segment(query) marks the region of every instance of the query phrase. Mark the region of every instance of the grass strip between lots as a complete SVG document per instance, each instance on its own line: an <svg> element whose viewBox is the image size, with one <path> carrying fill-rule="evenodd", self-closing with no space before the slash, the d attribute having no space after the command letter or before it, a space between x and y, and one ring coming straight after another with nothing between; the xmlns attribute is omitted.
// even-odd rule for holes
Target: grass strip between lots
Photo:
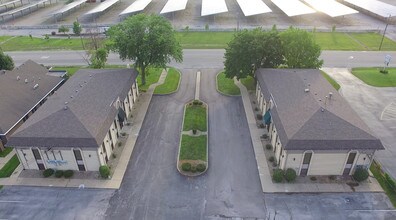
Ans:
<svg viewBox="0 0 396 220"><path fill-rule="evenodd" d="M352 74L367 84L372 86L379 87L396 87L396 68L387 68L388 72L386 74L378 72L383 69L380 67L373 67L369 68L353 68L352 70Z"/></svg>
<svg viewBox="0 0 396 220"><path fill-rule="evenodd" d="M18 166L20 163L18 158L17 155L15 155L2 167L4 168L0 169L0 178L10 177L11 175Z"/></svg>
<svg viewBox="0 0 396 220"><path fill-rule="evenodd" d="M256 84L255 80L252 76L248 76L245 78L240 79L241 83L248 89L246 90L252 91L256 89Z"/></svg>
<svg viewBox="0 0 396 220"><path fill-rule="evenodd" d="M316 42L321 46L322 50L369 51L378 51L382 39L382 35L375 33L352 33L330 32L315 32L314 35ZM53 38L52 36L48 39L23 36L19 36L12 39L9 37L0 38L0 41L5 42L0 47L5 51L15 51L56 50L81 50L83 49L80 38ZM235 32L216 32L208 31L202 32L185 31L181 32L176 32L176 37L184 49L221 49L226 48L227 44L232 40ZM382 46L382 51L396 51L396 43L388 38L385 37ZM85 39L85 44L89 43L89 39Z"/></svg>
<svg viewBox="0 0 396 220"><path fill-rule="evenodd" d="M377 165L373 162L370 168L370 170L373 174L376 179L383 189L390 200L394 207L396 207L396 191L393 189L391 187L388 183L385 178L382 174L379 166Z"/></svg>
<svg viewBox="0 0 396 220"><path fill-rule="evenodd" d="M219 91L227 95L239 95L241 94L239 88L234 84L234 80L226 77L225 73L223 72L222 72L217 75L217 86Z"/></svg>
<svg viewBox="0 0 396 220"><path fill-rule="evenodd" d="M207 157L207 151L206 153L207 147L206 148L207 143L207 135L203 135L194 137L192 136L186 135L182 135L181 146L179 158L179 160L199 160L206 161Z"/></svg>
<svg viewBox="0 0 396 220"><path fill-rule="evenodd" d="M326 73L323 71L321 71L322 76L338 91L339 90L341 86L331 77Z"/></svg>
<svg viewBox="0 0 396 220"><path fill-rule="evenodd" d="M10 147L6 147L3 151L0 152L0 157L5 157L14 149Z"/></svg>
<svg viewBox="0 0 396 220"><path fill-rule="evenodd" d="M139 73L138 78L138 87L140 91L147 91L147 90L149 87L151 85L158 82L159 79L161 75L163 69L159 68L149 68L147 69L146 70L146 84L144 85L142 85L141 76ZM140 71L139 72L140 74Z"/></svg>
<svg viewBox="0 0 396 220"><path fill-rule="evenodd" d="M183 130L183 131L196 130L203 131L207 131L207 129L206 108L202 105L198 105L188 104L186 108L184 121Z"/></svg>
<svg viewBox="0 0 396 220"><path fill-rule="evenodd" d="M180 73L174 68L170 68L166 77L165 82L161 85L157 86L155 89L154 94L167 94L172 93L176 91L178 87L180 79Z"/></svg>

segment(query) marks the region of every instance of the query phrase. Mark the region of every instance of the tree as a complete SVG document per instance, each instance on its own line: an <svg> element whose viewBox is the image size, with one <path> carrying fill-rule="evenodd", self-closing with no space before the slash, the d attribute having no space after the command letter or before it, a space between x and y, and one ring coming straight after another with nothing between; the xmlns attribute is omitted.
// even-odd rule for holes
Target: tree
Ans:
<svg viewBox="0 0 396 220"><path fill-rule="evenodd" d="M255 71L259 68L265 67L268 68L273 68L279 66L283 61L281 42L278 32L275 27L270 31L265 32L259 28L250 31L248 30L244 30L236 33L233 39L228 44L225 54L225 73L228 78L238 77L236 79L245 78L249 75L253 76Z"/></svg>
<svg viewBox="0 0 396 220"><path fill-rule="evenodd" d="M287 30L281 33L280 32L280 36L284 53L285 64L290 68L319 68L323 65L323 60L320 60L319 57L321 53L321 49L319 45L315 41L313 35L307 31L291 27Z"/></svg>
<svg viewBox="0 0 396 220"><path fill-rule="evenodd" d="M65 26L61 25L63 26L61 26L58 28L58 32L63 32L65 34L67 32L69 32L69 28Z"/></svg>
<svg viewBox="0 0 396 220"><path fill-rule="evenodd" d="M90 60L91 64L91 67L97 69L104 68L107 60L108 52L105 48L100 48L96 50L92 53Z"/></svg>
<svg viewBox="0 0 396 220"><path fill-rule="evenodd" d="M78 21L74 21L76 22L73 22L73 33L76 35L80 35L82 31L82 27L81 25Z"/></svg>
<svg viewBox="0 0 396 220"><path fill-rule="evenodd" d="M164 67L170 62L172 58L178 62L182 62L182 52L181 47L175 36L175 32L172 27L169 21L162 17L157 15L152 15L140 14L128 18L122 22L112 27L108 30L108 34L110 41L108 47L112 50L119 53L120 58L123 60L127 59L135 61L135 67L141 71L142 84L145 84L146 70L147 66Z"/></svg>
<svg viewBox="0 0 396 220"><path fill-rule="evenodd" d="M3 51L0 50L0 69L3 70L10 70L14 69L14 62L12 58L8 55L4 54Z"/></svg>

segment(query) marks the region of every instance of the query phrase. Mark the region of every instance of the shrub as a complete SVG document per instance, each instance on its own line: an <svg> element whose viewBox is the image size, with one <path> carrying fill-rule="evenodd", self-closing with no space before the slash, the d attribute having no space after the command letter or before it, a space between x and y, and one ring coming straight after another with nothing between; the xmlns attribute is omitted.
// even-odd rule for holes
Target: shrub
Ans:
<svg viewBox="0 0 396 220"><path fill-rule="evenodd" d="M122 137L123 135L123 137L127 135L126 132L122 132L121 135Z"/></svg>
<svg viewBox="0 0 396 220"><path fill-rule="evenodd" d="M121 147L122 146L122 142L118 142L118 147Z"/></svg>
<svg viewBox="0 0 396 220"><path fill-rule="evenodd" d="M268 139L269 135L268 137L268 134L264 134L260 137L263 139ZM267 145L268 145L268 144L267 143ZM272 149L272 146L271 147Z"/></svg>
<svg viewBox="0 0 396 220"><path fill-rule="evenodd" d="M259 108L257 107L254 108L255 111L259 111Z"/></svg>
<svg viewBox="0 0 396 220"><path fill-rule="evenodd" d="M260 123L259 126L259 128L265 128L265 125L262 123Z"/></svg>
<svg viewBox="0 0 396 220"><path fill-rule="evenodd" d="M266 144L266 149L268 150L272 150L272 144Z"/></svg>
<svg viewBox="0 0 396 220"><path fill-rule="evenodd" d="M53 175L55 171L52 169L47 169L43 171L43 176L45 177L49 177Z"/></svg>
<svg viewBox="0 0 396 220"><path fill-rule="evenodd" d="M279 183L283 181L283 170L279 169L275 169L273 172L273 174L272 178L274 182Z"/></svg>
<svg viewBox="0 0 396 220"><path fill-rule="evenodd" d="M311 176L310 179L312 181L316 181L318 179L314 176Z"/></svg>
<svg viewBox="0 0 396 220"><path fill-rule="evenodd" d="M69 178L73 176L74 172L73 170L66 170L66 172L65 170L63 174L65 178Z"/></svg>
<svg viewBox="0 0 396 220"><path fill-rule="evenodd" d="M196 167L194 166L191 167L191 172L194 173L197 171Z"/></svg>
<svg viewBox="0 0 396 220"><path fill-rule="evenodd" d="M117 157L115 153L113 153L112 156L114 159Z"/></svg>
<svg viewBox="0 0 396 220"><path fill-rule="evenodd" d="M388 70L380 70L380 73L387 74L388 72Z"/></svg>
<svg viewBox="0 0 396 220"><path fill-rule="evenodd" d="M285 178L287 182L293 182L296 178L297 175L295 170L291 168L288 168L285 173Z"/></svg>
<svg viewBox="0 0 396 220"><path fill-rule="evenodd" d="M110 170L108 166L106 165L102 165L101 167L100 165L99 171L102 178L108 178L110 174Z"/></svg>
<svg viewBox="0 0 396 220"><path fill-rule="evenodd" d="M330 175L328 178L331 180L336 180L336 176L334 175Z"/></svg>
<svg viewBox="0 0 396 220"><path fill-rule="evenodd" d="M276 161L273 161L272 165L274 166L272 167L276 167L278 165Z"/></svg>
<svg viewBox="0 0 396 220"><path fill-rule="evenodd" d="M258 120L262 120L263 119L263 115L262 114L258 114L256 115L257 119Z"/></svg>
<svg viewBox="0 0 396 220"><path fill-rule="evenodd" d="M275 159L272 155L270 158L269 156L269 161L272 162L276 161L275 160Z"/></svg>
<svg viewBox="0 0 396 220"><path fill-rule="evenodd" d="M204 164L199 164L196 166L196 170L199 172L204 172L206 168L206 165Z"/></svg>
<svg viewBox="0 0 396 220"><path fill-rule="evenodd" d="M353 176L354 179L359 182L366 180L368 178L369 174L367 170L368 169L358 168L357 168L354 173Z"/></svg>
<svg viewBox="0 0 396 220"><path fill-rule="evenodd" d="M191 165L190 163L186 162L187 163L183 163L181 166L182 170L188 172L186 171L190 171L192 166Z"/></svg>
<svg viewBox="0 0 396 220"><path fill-rule="evenodd" d="M201 104L203 103L198 100L194 100L193 103L193 105L203 105Z"/></svg>
<svg viewBox="0 0 396 220"><path fill-rule="evenodd" d="M57 178L61 178L64 174L65 173L61 170L56 170L55 173L55 177Z"/></svg>

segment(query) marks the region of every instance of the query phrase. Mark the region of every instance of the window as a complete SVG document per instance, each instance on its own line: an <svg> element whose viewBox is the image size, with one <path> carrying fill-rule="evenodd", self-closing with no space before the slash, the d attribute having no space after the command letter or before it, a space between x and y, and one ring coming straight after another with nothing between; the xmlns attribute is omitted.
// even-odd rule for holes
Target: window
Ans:
<svg viewBox="0 0 396 220"><path fill-rule="evenodd" d="M41 160L41 156L38 150L39 149L32 149L33 154L35 159L37 160Z"/></svg>
<svg viewBox="0 0 396 220"><path fill-rule="evenodd" d="M305 153L304 155L303 164L309 164L312 156L312 153Z"/></svg>
<svg viewBox="0 0 396 220"><path fill-rule="evenodd" d="M75 156L76 160L84 160L82 158L81 151L79 150L74 149L73 151Z"/></svg>

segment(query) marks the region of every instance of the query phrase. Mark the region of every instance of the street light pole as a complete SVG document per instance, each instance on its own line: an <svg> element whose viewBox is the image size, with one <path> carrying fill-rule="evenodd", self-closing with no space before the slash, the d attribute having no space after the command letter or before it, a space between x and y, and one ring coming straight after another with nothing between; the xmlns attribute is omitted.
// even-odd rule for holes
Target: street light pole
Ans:
<svg viewBox="0 0 396 220"><path fill-rule="evenodd" d="M390 20L391 16L390 14L386 21L386 24L382 38L379 48L379 50L380 52L383 42L386 32L389 22L388 21Z"/></svg>

